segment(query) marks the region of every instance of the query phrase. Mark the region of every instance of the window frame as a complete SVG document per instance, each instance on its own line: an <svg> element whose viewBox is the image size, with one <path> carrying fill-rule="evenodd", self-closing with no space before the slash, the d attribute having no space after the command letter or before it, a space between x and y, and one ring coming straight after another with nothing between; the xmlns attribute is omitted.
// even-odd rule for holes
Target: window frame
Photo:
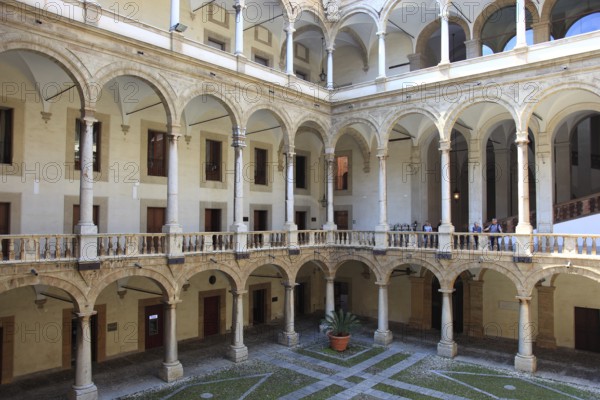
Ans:
<svg viewBox="0 0 600 400"><path fill-rule="evenodd" d="M222 171L223 159L223 142L209 138L205 138L205 148L204 169L206 181L217 182L222 182L223 175ZM218 145L218 151L214 148ZM216 160L212 159L216 156Z"/></svg>
<svg viewBox="0 0 600 400"><path fill-rule="evenodd" d="M146 153L147 157L146 168L147 176L160 177L168 177L167 146L168 137L167 132L162 131L149 128L147 132L147 147ZM157 160L162 161L162 171L151 170L151 168L158 168L153 165L150 167L150 163L157 159L151 156L152 139L159 135L163 136L162 143L163 141L162 150L162 158L158 158ZM152 154L156 154L154 150Z"/></svg>
<svg viewBox="0 0 600 400"><path fill-rule="evenodd" d="M269 154L268 149L260 147L254 147L254 185L263 186L269 186L268 162L268 158ZM259 161L259 154L264 154L264 158Z"/></svg>
<svg viewBox="0 0 600 400"><path fill-rule="evenodd" d="M15 113L14 108L8 107L0 107L0 164L12 164L14 159L14 123ZM2 115L6 116L5 123L2 123ZM4 131L4 135L2 135L2 131ZM3 140L3 136L6 138Z"/></svg>
<svg viewBox="0 0 600 400"><path fill-rule="evenodd" d="M351 151L341 151L335 153L334 172L334 191L337 195L352 194L352 155ZM341 188L338 188L339 171L338 164L338 159L343 157L347 159L347 178L345 187Z"/></svg>

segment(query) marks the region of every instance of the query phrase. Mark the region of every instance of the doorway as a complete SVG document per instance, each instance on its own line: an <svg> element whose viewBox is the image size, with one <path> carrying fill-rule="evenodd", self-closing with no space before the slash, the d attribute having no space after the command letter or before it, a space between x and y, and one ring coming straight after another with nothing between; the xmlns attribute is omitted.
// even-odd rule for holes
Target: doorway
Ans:
<svg viewBox="0 0 600 400"><path fill-rule="evenodd" d="M458 334L463 332L463 325L464 319L463 310L464 300L463 302L464 291L462 278L458 277L455 282L454 287L455 290L452 296L453 331ZM432 316L431 325L432 329L441 330L442 306L442 293L439 292L440 286L438 279L434 277L432 281L431 300L431 318Z"/></svg>
<svg viewBox="0 0 600 400"><path fill-rule="evenodd" d="M349 286L349 282L334 282L334 307L335 311L341 309L345 312L349 311L350 307Z"/></svg>
<svg viewBox="0 0 600 400"><path fill-rule="evenodd" d="M299 316L303 315L307 313L306 301L307 287L307 282L300 282L294 289L294 296L295 316Z"/></svg>
<svg viewBox="0 0 600 400"><path fill-rule="evenodd" d="M162 228L165 223L165 218L166 208L162 207L148 207L147 210L147 230L146 228L147 233L162 233Z"/></svg>
<svg viewBox="0 0 600 400"><path fill-rule="evenodd" d="M205 232L221 232L221 209L205 208L205 224L204 228Z"/></svg>
<svg viewBox="0 0 600 400"><path fill-rule="evenodd" d="M334 222L336 225L338 230L348 230L349 228L349 214L347 210L336 210L338 211L334 211Z"/></svg>
<svg viewBox="0 0 600 400"><path fill-rule="evenodd" d="M306 222L307 216L307 212L305 211L296 211L295 214L295 222L297 226L299 231L306 230L307 224L307 220Z"/></svg>
<svg viewBox="0 0 600 400"><path fill-rule="evenodd" d="M598 309L575 307L575 349L596 352L600 352L600 310Z"/></svg>
<svg viewBox="0 0 600 400"><path fill-rule="evenodd" d="M145 306L145 350L163 346L164 340L164 308L163 304Z"/></svg>
<svg viewBox="0 0 600 400"><path fill-rule="evenodd" d="M260 289L252 291L252 296L253 304L252 311L253 323L254 325L266 323L266 297L267 293L266 289Z"/></svg>
<svg viewBox="0 0 600 400"><path fill-rule="evenodd" d="M253 218L254 216L253 229L255 231L264 231L268 230L268 211L266 210L254 210Z"/></svg>
<svg viewBox="0 0 600 400"><path fill-rule="evenodd" d="M10 232L10 203L0 203L0 235L8 235ZM2 259L8 260L9 255L9 239L3 239L0 244L2 245L2 255L1 253Z"/></svg>
<svg viewBox="0 0 600 400"><path fill-rule="evenodd" d="M220 333L220 296L213 296L209 297L204 297L204 325L203 329L204 337L215 335Z"/></svg>

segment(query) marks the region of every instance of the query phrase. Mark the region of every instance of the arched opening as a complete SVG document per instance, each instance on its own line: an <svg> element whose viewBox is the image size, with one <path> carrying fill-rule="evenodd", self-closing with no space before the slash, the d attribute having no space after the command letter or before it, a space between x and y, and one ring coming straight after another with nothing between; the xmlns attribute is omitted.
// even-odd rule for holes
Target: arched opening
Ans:
<svg viewBox="0 0 600 400"><path fill-rule="evenodd" d="M577 2L573 2L566 0L558 0L554 5L551 12L550 19L551 33L554 39L559 39L595 31L600 29L600 1L596 0L590 0Z"/></svg>
<svg viewBox="0 0 600 400"><path fill-rule="evenodd" d="M467 40L466 33L460 24L453 22L449 22L449 50L450 62L462 61L466 59L466 50L465 41ZM438 65L441 59L441 28L439 28L432 33L428 40L424 55L429 62L423 67L428 67Z"/></svg>
<svg viewBox="0 0 600 400"><path fill-rule="evenodd" d="M482 54L485 55L490 52L497 53L512 50L516 43L516 6L509 6L498 9L489 15L482 28L480 34L482 49ZM534 17L528 7L526 10L526 40L529 45L533 44L533 36L532 25Z"/></svg>
<svg viewBox="0 0 600 400"><path fill-rule="evenodd" d="M316 261L308 261L301 266L297 273L295 281L296 285L294 289L294 314L297 319L301 319L319 311L323 312L325 309L325 302L326 284L324 266Z"/></svg>
<svg viewBox="0 0 600 400"><path fill-rule="evenodd" d="M349 260L343 262L336 270L334 285L334 308L336 311L340 309L351 312L357 315L377 319L377 308L372 306L378 303L378 292L375 283L377 279L374 272L370 270L369 265L357 260Z"/></svg>
<svg viewBox="0 0 600 400"><path fill-rule="evenodd" d="M285 289L282 283L287 280L287 273L280 267L273 264L265 264L253 270L250 274L246 283L246 289L248 292L248 316L247 320L249 326L256 326L270 323L273 319L283 319L285 307Z"/></svg>

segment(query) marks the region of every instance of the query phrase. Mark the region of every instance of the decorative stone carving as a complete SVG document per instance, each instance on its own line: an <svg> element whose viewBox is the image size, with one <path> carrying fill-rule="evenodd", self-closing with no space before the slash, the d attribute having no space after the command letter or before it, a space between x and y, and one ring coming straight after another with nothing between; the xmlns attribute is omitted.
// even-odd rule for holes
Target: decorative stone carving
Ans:
<svg viewBox="0 0 600 400"><path fill-rule="evenodd" d="M323 5L328 22L338 22L341 17L339 0L322 0Z"/></svg>

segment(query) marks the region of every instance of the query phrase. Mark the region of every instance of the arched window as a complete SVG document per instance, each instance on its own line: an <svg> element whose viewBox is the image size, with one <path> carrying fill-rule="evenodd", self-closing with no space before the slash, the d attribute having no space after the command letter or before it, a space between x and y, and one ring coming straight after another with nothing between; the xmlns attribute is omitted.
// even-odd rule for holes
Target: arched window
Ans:
<svg viewBox="0 0 600 400"><path fill-rule="evenodd" d="M595 31L600 30L600 11L592 14L584 16L576 21L568 30L565 36L566 37L582 34Z"/></svg>

